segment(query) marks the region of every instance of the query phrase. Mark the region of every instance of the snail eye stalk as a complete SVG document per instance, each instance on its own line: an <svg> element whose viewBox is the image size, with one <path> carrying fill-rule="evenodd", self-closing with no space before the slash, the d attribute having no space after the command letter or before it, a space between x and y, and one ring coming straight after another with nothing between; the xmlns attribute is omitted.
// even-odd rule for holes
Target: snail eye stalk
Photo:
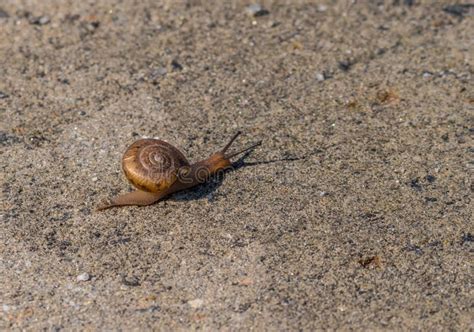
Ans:
<svg viewBox="0 0 474 332"><path fill-rule="evenodd" d="M227 144L221 151L221 153L225 154L225 153L237 138L241 133L241 131L238 131L231 139Z"/></svg>
<svg viewBox="0 0 474 332"><path fill-rule="evenodd" d="M227 151L237 138L243 132L239 131L238 131L230 140L227 144L221 151L221 152L227 160L228 159L229 159L243 153L253 149L262 144L262 140L245 148L236 152L234 152L230 154L226 154Z"/></svg>
<svg viewBox="0 0 474 332"><path fill-rule="evenodd" d="M235 156L246 152L262 144L262 141L260 141L245 148L236 152L230 154L226 154L227 151L233 143L241 133L241 131L238 131L231 139L227 144L221 151L221 153L225 155L223 156L227 159L229 159Z"/></svg>
<svg viewBox="0 0 474 332"><path fill-rule="evenodd" d="M243 149L233 153L226 155L225 156L226 159L229 159L235 156L246 152L253 149L262 144L262 141L259 141Z"/></svg>

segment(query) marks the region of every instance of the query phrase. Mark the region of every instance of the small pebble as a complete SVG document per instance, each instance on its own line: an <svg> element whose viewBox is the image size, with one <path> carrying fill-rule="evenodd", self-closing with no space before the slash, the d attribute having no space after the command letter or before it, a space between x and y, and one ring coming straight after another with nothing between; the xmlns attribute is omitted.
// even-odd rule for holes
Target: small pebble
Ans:
<svg viewBox="0 0 474 332"><path fill-rule="evenodd" d="M9 97L9 95L1 91L0 92L0 99L4 99Z"/></svg>
<svg viewBox="0 0 474 332"><path fill-rule="evenodd" d="M269 11L264 8L259 4L252 4L246 7L246 11L249 16L257 17L267 15L269 14Z"/></svg>
<svg viewBox="0 0 474 332"><path fill-rule="evenodd" d="M320 81L324 81L325 79L325 77L323 73L317 73L316 76L316 80Z"/></svg>
<svg viewBox="0 0 474 332"><path fill-rule="evenodd" d="M197 309L201 307L204 303L205 302L201 299L196 299L188 301L188 303L192 308Z"/></svg>
<svg viewBox="0 0 474 332"><path fill-rule="evenodd" d="M172 60L171 65L174 70L182 70L183 68L183 66L178 62L176 61L178 60Z"/></svg>
<svg viewBox="0 0 474 332"><path fill-rule="evenodd" d="M80 25L80 32L82 36L90 35L94 33L100 26L100 22L98 21L89 22L87 21L83 21Z"/></svg>
<svg viewBox="0 0 474 332"><path fill-rule="evenodd" d="M133 287L140 286L140 283L139 279L135 276L123 276L122 279L122 284L126 286Z"/></svg>
<svg viewBox="0 0 474 332"><path fill-rule="evenodd" d="M455 4L453 5L449 5L444 7L443 10L444 11L449 14L463 18L464 16L473 15L474 13L474 4Z"/></svg>
<svg viewBox="0 0 474 332"><path fill-rule="evenodd" d="M432 76L432 73L428 72L424 72L423 74L423 78L428 78Z"/></svg>
<svg viewBox="0 0 474 332"><path fill-rule="evenodd" d="M43 16L39 18L39 24L42 25L48 24L50 22L50 18L47 16Z"/></svg>
<svg viewBox="0 0 474 332"><path fill-rule="evenodd" d="M327 11L328 7L325 5L318 5L317 9L319 12L323 12Z"/></svg>
<svg viewBox="0 0 474 332"><path fill-rule="evenodd" d="M91 22L85 25L86 29L90 32L94 32L97 28L98 29L100 25L100 22L98 21L93 21L95 22Z"/></svg>
<svg viewBox="0 0 474 332"><path fill-rule="evenodd" d="M267 27L270 28L272 28L277 26L281 24L280 23L275 21L270 21L267 23Z"/></svg>
<svg viewBox="0 0 474 332"><path fill-rule="evenodd" d="M50 18L47 16L41 16L37 17L33 17L30 21L31 24L38 25L45 25L49 23L50 23Z"/></svg>
<svg viewBox="0 0 474 332"><path fill-rule="evenodd" d="M152 71L151 75L153 78L157 78L159 76L165 76L167 73L167 68L163 67L161 67Z"/></svg>
<svg viewBox="0 0 474 332"><path fill-rule="evenodd" d="M86 273L79 274L76 279L80 282L81 281L86 281L90 280L90 276L89 274L85 272Z"/></svg>
<svg viewBox="0 0 474 332"><path fill-rule="evenodd" d="M431 183L435 182L436 178L436 177L432 175L428 175L427 174L426 179L429 183Z"/></svg>
<svg viewBox="0 0 474 332"><path fill-rule="evenodd" d="M340 69L344 71L347 71L351 68L352 64L349 60L343 60L338 63Z"/></svg>

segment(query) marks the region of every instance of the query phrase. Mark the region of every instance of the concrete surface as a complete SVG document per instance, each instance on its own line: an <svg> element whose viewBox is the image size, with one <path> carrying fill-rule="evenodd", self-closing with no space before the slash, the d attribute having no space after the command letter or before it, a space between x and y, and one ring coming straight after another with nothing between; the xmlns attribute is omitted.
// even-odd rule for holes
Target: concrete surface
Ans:
<svg viewBox="0 0 474 332"><path fill-rule="evenodd" d="M249 1L74 1L0 0L0 76L2 224L0 234L0 328L10 330L148 330L297 330L382 330L468 330L473 328L472 258L473 254L472 194L473 146L473 8L464 1L262 1L260 10ZM216 151L239 129L244 132L236 147L262 139L264 144L237 164L237 169L204 185L148 207L130 207L97 212L93 209L101 199L131 189L121 173L120 159L124 149L138 137L160 137L179 147L193 161Z"/></svg>

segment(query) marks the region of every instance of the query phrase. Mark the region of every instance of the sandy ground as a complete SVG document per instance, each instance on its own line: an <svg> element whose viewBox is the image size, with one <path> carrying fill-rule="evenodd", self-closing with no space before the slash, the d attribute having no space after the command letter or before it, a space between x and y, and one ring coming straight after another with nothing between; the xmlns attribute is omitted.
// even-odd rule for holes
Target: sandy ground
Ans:
<svg viewBox="0 0 474 332"><path fill-rule="evenodd" d="M263 1L266 11L248 12L249 1L74 1L0 0L0 75L2 224L0 234L0 329L40 330L196 329L275 330L351 329L466 330L473 327L472 257L473 253L472 195L474 91L472 77L474 8L437 1ZM244 132L237 147L262 139L264 144L238 163L236 169L203 185L148 207L129 207L96 212L94 207L102 199L131 189L120 170L120 159L126 147L139 137L160 137L179 147L193 161L215 152L239 129Z"/></svg>

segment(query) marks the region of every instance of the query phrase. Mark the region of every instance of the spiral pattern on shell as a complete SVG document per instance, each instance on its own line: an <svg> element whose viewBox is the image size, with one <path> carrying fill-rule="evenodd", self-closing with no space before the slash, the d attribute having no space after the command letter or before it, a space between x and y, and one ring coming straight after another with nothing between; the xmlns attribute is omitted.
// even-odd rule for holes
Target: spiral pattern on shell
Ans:
<svg viewBox="0 0 474 332"><path fill-rule="evenodd" d="M177 180L177 173L180 168L184 166L189 166L189 163L181 152L173 146L165 141L154 139L144 139L134 142L126 151L122 160L122 166L126 176L131 183L139 189L150 192L160 192L169 188Z"/></svg>

